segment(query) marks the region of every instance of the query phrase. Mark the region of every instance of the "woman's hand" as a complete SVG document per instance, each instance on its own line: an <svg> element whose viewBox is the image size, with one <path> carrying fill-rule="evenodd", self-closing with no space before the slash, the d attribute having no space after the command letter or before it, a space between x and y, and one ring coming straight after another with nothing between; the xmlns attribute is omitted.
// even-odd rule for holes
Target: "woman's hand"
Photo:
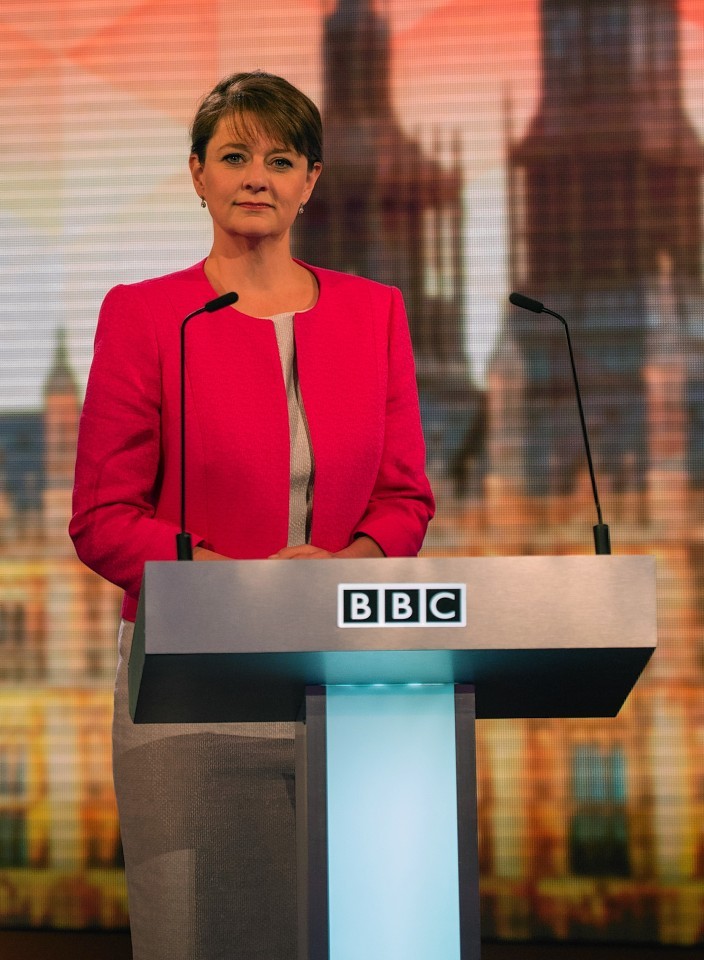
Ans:
<svg viewBox="0 0 704 960"><path fill-rule="evenodd" d="M269 557L269 559L329 559L378 558L383 557L384 553L374 540L366 536L361 536L337 553L333 553L322 548L309 544L302 544L284 548Z"/></svg>
<svg viewBox="0 0 704 960"><path fill-rule="evenodd" d="M283 548L274 554L270 555L269 559L331 559L335 555L328 551L310 544L302 544L289 547Z"/></svg>
<svg viewBox="0 0 704 960"><path fill-rule="evenodd" d="M193 549L193 561L219 561L230 560L231 558L224 556L201 546L195 546Z"/></svg>

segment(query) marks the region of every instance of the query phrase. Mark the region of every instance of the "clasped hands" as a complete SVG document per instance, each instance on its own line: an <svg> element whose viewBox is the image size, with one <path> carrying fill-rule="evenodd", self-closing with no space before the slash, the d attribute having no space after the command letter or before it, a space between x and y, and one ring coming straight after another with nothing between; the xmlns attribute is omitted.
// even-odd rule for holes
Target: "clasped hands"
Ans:
<svg viewBox="0 0 704 960"><path fill-rule="evenodd" d="M361 535L354 540L348 546L339 551L334 553L311 544L303 544L283 548L272 555L267 559L341 559L364 558L379 558L385 555L376 542L368 536ZM197 561L217 561L231 559L201 546L196 546L193 551L193 559Z"/></svg>

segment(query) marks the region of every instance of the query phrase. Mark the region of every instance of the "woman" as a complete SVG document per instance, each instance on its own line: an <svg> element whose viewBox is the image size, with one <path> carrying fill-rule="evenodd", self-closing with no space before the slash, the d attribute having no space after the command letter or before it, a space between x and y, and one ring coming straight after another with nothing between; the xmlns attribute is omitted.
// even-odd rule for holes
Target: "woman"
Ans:
<svg viewBox="0 0 704 960"><path fill-rule="evenodd" d="M115 781L125 857L135 959L295 957L295 859L291 791L293 763L291 732L286 725L133 725L127 712L126 665L144 562L174 559L180 493L179 330L183 317L221 293L237 291L237 306L196 318L188 327L189 523L196 560L269 557L279 559L416 555L434 506L424 469L424 453L408 326L398 290L304 264L291 257L290 230L310 197L322 169L321 122L316 105L283 79L260 72L234 75L220 82L201 104L192 127L191 173L196 193L213 218L214 242L206 261L171 275L110 290L102 306L80 430L71 534L82 561L125 590L113 733Z"/></svg>

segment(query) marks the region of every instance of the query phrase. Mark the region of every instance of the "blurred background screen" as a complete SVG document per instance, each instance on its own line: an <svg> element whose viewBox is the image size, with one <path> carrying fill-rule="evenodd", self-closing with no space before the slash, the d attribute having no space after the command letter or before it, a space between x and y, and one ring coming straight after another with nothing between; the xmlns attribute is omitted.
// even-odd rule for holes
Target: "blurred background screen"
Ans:
<svg viewBox="0 0 704 960"><path fill-rule="evenodd" d="M4 0L0 12L0 314L0 927L114 928L127 926L127 908L110 762L110 720L120 594L80 565L67 536L77 426L99 304L109 287L178 269L207 256L211 223L189 184L187 127L202 94L228 72L261 68L283 75L315 99L324 113L326 166L316 196L296 226L296 253L309 261L400 285L410 314L431 476L440 507L424 549L432 555L591 554L594 514L562 327L548 317L517 313L505 300L512 288L543 301L570 319L605 514L616 553L655 553L659 580L659 650L616 720L484 721L478 731L482 920L487 937L704 943L704 285L702 218L704 155L704 4L699 0L265 0L243 6L228 0Z"/></svg>

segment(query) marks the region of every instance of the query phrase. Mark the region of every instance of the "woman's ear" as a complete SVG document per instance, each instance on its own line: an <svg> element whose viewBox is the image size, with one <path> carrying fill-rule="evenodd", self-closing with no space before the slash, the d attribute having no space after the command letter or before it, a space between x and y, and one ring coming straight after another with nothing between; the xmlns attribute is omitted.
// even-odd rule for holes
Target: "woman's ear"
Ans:
<svg viewBox="0 0 704 960"><path fill-rule="evenodd" d="M303 204L307 203L313 191L315 185L319 177L322 172L323 166L321 162L317 162L308 170L306 183L306 187L302 201Z"/></svg>
<svg viewBox="0 0 704 960"><path fill-rule="evenodd" d="M189 158L189 166L194 187L198 195L202 200L203 192L202 180L203 170L203 166L197 154L191 154Z"/></svg>

